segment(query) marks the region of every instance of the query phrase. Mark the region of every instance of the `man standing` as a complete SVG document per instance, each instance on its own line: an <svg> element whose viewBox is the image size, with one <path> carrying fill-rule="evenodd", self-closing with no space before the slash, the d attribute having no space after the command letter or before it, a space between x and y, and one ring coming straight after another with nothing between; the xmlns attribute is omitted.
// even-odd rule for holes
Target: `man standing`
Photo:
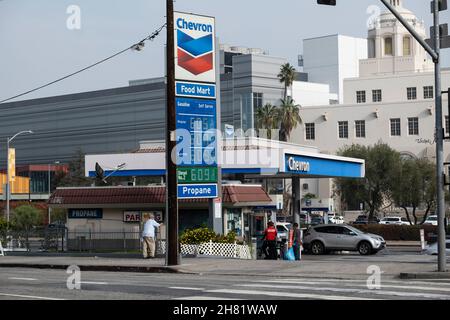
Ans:
<svg viewBox="0 0 450 320"><path fill-rule="evenodd" d="M155 228L159 228L160 224L155 221L154 219L154 215L152 214L144 214L144 228L142 236L143 238L143 257L144 259L153 258L155 257L155 239L156 241L155 232Z"/></svg>
<svg viewBox="0 0 450 320"><path fill-rule="evenodd" d="M267 246L268 252L268 259L275 260L277 260L277 251L276 246L277 234L277 230L274 224L271 220L268 224L268 226L264 232L264 239Z"/></svg>
<svg viewBox="0 0 450 320"><path fill-rule="evenodd" d="M301 232L299 228L299 224L298 223L294 223L293 226L293 237L292 244L294 252L295 260L299 261L300 259L300 252L302 244L301 237Z"/></svg>

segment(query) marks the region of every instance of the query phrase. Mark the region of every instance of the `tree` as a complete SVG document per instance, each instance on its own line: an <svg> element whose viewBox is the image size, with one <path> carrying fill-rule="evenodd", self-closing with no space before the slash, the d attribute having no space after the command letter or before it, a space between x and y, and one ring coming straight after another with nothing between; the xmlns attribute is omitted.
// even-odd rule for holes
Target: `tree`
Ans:
<svg viewBox="0 0 450 320"><path fill-rule="evenodd" d="M280 127L280 141L288 141L290 137L291 133L298 125L302 123L302 120L300 114L300 105L296 104L291 97L287 97L286 99L282 100L279 108L278 115L278 119Z"/></svg>
<svg viewBox="0 0 450 320"><path fill-rule="evenodd" d="M42 212L38 209L30 205L23 205L14 209L13 214L14 212L11 222L15 229L21 230L25 232L25 239L27 249L29 246L29 233L33 227L41 224L43 219L42 218Z"/></svg>
<svg viewBox="0 0 450 320"><path fill-rule="evenodd" d="M287 91L289 87L291 87L293 82L295 78L295 74L296 70L295 69L290 63L286 63L281 66L280 71L278 75L280 82L284 84L284 89L285 87L284 94L284 100L286 100L287 96Z"/></svg>
<svg viewBox="0 0 450 320"><path fill-rule="evenodd" d="M396 182L393 191L393 199L396 205L404 210L408 220L412 224L418 225L417 209L423 205L425 208L425 214L420 224L424 223L430 211L435 207L436 201L436 186L435 165L427 160L425 159L402 159L401 168L396 178ZM412 222L410 214L411 213L414 219ZM410 212L409 209L413 210Z"/></svg>
<svg viewBox="0 0 450 320"><path fill-rule="evenodd" d="M57 172L55 176L55 185L59 187L70 187L89 186L92 184L92 180L86 177L85 176L85 156L81 149L78 149L76 154L73 160L69 164L69 169L67 173L62 171Z"/></svg>
<svg viewBox="0 0 450 320"><path fill-rule="evenodd" d="M268 103L263 106L264 107L259 107L256 112L257 128L258 129L263 129L267 130L267 138L270 139L272 138L271 131L272 130L276 128L278 124L278 111L277 107L269 103Z"/></svg>
<svg viewBox="0 0 450 320"><path fill-rule="evenodd" d="M390 148L387 144L381 143L377 143L376 145L367 147L359 145L348 146L338 152L339 155L349 157L365 159L365 178L359 179L352 179L340 178L336 179L335 189L337 193L345 203L363 202L369 210L369 220L372 220L375 214L380 208L386 200L390 200L395 186L396 180L392 177L397 177L401 164L400 154L396 151Z"/></svg>

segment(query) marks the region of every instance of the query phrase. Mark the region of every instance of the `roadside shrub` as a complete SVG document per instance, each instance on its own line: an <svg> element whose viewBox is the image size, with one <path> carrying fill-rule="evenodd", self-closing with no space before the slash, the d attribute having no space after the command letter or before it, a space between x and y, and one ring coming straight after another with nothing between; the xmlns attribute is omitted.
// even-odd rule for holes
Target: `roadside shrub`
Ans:
<svg viewBox="0 0 450 320"><path fill-rule="evenodd" d="M371 224L366 225L354 225L352 226L364 232L376 234L382 236L385 240L396 241L420 241L420 229L425 229L425 240L428 241L430 234L437 234L437 227L430 225L416 225L412 226L402 225L393 225Z"/></svg>
<svg viewBox="0 0 450 320"><path fill-rule="evenodd" d="M184 232L180 237L180 244L199 244L211 241L219 243L234 243L236 238L236 233L232 231L227 234L226 236L217 234L213 231L207 228L200 228L196 229L189 229Z"/></svg>

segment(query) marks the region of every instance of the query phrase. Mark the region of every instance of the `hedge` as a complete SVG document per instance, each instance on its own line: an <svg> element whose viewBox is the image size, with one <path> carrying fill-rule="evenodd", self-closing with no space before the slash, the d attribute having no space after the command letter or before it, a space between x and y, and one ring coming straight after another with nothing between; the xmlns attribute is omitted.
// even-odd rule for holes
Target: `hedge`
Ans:
<svg viewBox="0 0 450 320"><path fill-rule="evenodd" d="M227 234L226 236L217 234L213 231L207 228L200 228L196 229L189 229L184 232L180 237L180 244L200 244L206 242L212 241L218 243L234 243L236 240L236 233L232 231Z"/></svg>
<svg viewBox="0 0 450 320"><path fill-rule="evenodd" d="M429 242L430 234L437 234L437 226L427 225L416 225L412 226L404 225L393 225L371 224L365 225L354 225L352 226L364 232L376 234L382 236L385 240L396 241L420 241L420 230L423 229L425 230L425 240Z"/></svg>

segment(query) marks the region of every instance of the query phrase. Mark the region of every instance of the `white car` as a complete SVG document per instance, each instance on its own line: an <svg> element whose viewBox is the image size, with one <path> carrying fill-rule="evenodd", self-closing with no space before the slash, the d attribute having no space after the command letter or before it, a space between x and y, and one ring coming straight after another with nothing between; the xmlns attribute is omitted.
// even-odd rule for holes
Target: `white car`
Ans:
<svg viewBox="0 0 450 320"><path fill-rule="evenodd" d="M392 224L395 225L410 225L409 221L406 218L402 217L386 217L382 219L381 219L379 223L381 224L388 225Z"/></svg>
<svg viewBox="0 0 450 320"><path fill-rule="evenodd" d="M436 226L438 225L438 219L437 215L430 215L432 216L428 216L425 222L424 223L424 224Z"/></svg>
<svg viewBox="0 0 450 320"><path fill-rule="evenodd" d="M276 224L277 232L277 236L279 239L280 240L284 239L288 239L289 233L290 228L291 230L292 225L291 223L283 222L277 222Z"/></svg>
<svg viewBox="0 0 450 320"><path fill-rule="evenodd" d="M344 224L344 217L342 216L332 215L334 216L329 217L329 222L333 224Z"/></svg>
<svg viewBox="0 0 450 320"><path fill-rule="evenodd" d="M432 243L434 244L428 245L425 248L422 252L424 254L432 255L436 255L438 254L438 250L437 243ZM446 242L446 253L449 254L450 252L450 239L447 239Z"/></svg>

